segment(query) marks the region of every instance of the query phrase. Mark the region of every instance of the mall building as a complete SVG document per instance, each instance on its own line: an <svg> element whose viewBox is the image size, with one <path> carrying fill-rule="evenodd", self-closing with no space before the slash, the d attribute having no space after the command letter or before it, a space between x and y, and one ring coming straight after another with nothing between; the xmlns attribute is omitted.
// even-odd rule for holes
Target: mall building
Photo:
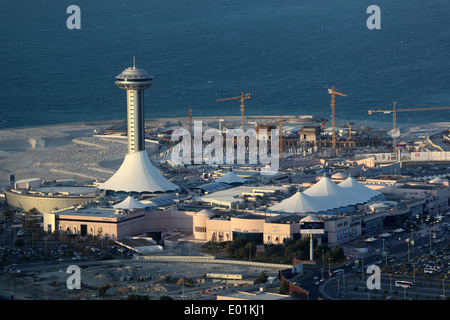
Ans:
<svg viewBox="0 0 450 320"><path fill-rule="evenodd" d="M314 236L322 242L332 246L361 238L378 230L395 226L398 218L413 218L427 214L447 214L449 207L450 190L448 186L440 184L409 183L394 183L383 178L383 182L372 180L363 185L352 178L337 184L325 177L308 189L301 191L300 189L291 196L285 195L287 189L283 187L281 195L284 199L264 210L260 208L240 210L232 210L221 205L227 199L219 190L218 206L211 203L207 205L202 204L186 209L182 200L175 200L173 195L163 195L139 201L129 196L114 204L108 203L101 206L95 203L80 205L44 214L44 229L49 232L58 231L84 235L88 234L115 239L131 236L146 235L163 241L171 237L171 243L177 242L173 239L206 242L211 240L220 241L229 241L241 237L263 244L280 244L286 239L298 239L307 235L301 232L301 219L307 216L317 216L323 224L324 234ZM226 190L235 189L234 198L229 194L225 195L236 200L243 194L255 195L255 188L263 198L271 186L259 188L248 186L241 190L241 186ZM216 192L207 195L212 198Z"/></svg>

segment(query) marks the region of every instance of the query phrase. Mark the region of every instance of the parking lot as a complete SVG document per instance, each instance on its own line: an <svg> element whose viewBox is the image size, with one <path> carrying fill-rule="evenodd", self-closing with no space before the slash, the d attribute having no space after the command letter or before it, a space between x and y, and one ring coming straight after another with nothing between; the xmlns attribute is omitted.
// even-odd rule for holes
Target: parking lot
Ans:
<svg viewBox="0 0 450 320"><path fill-rule="evenodd" d="M133 252L116 244L112 241L103 240L92 237L82 237L63 233L59 235L55 234L49 235L45 233L39 223L39 217L34 222L33 219L26 220L22 215L17 215L8 219L1 219L0 228L0 271L7 272L20 272L13 266L30 263L45 264L67 262L86 261L103 259L107 258L114 259L131 259Z"/></svg>

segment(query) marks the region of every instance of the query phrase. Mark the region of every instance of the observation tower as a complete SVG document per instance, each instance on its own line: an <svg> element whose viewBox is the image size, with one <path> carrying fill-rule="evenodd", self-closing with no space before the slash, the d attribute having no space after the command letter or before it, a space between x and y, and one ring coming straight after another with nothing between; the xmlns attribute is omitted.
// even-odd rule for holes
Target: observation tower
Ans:
<svg viewBox="0 0 450 320"><path fill-rule="evenodd" d="M120 88L126 90L127 96L127 121L128 143L128 151L121 166L115 174L105 182L99 186L99 189L118 192L133 193L141 193L145 192L152 193L158 193L175 192L179 191L179 187L166 179L159 172L152 164L145 149L145 126L144 103L144 90L148 88L152 85L153 77L141 68L136 68L134 58L133 61L133 66L126 69L120 74L116 78L115 84Z"/></svg>
<svg viewBox="0 0 450 320"><path fill-rule="evenodd" d="M126 90L127 96L127 118L128 140L128 153L138 152L144 150L145 150L145 128L144 105L144 90L150 87L152 84L153 77L148 74L144 69L136 68L133 62L133 67L129 67L116 77L116 81L115 84L120 88Z"/></svg>

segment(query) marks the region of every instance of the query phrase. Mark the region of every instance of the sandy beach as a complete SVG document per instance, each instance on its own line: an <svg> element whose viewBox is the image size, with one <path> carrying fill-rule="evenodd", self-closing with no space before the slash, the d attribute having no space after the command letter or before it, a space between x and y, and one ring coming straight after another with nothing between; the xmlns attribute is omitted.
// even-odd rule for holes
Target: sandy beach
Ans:
<svg viewBox="0 0 450 320"><path fill-rule="evenodd" d="M93 180L101 178L106 175L108 176L113 172L99 165L100 161L115 159L124 155L126 151L126 141L119 141L108 139L99 139L93 137L94 130L99 130L109 127L111 123L98 123L94 124L66 124L29 128L13 128L0 131L0 183L9 183L9 175L14 173L16 180L28 178L40 178L48 180L57 179Z"/></svg>
<svg viewBox="0 0 450 320"><path fill-rule="evenodd" d="M113 127L123 128L123 120L112 121L62 124L22 128L12 128L0 130L0 184L8 184L11 173L15 175L16 180L32 178L40 178L46 180L71 179L78 181L103 181L109 178L119 167L122 162L127 151L127 138L116 139L109 135L99 136L94 133ZM146 127L153 131L160 131L173 129L181 125L187 128L188 124L187 118L161 118L146 120ZM239 125L240 117L211 117L201 119L204 128L210 127L219 128L219 120L222 126L228 124ZM265 123L277 121L280 117L267 116L268 117L245 117L249 123ZM158 150L158 146L153 143L147 143L146 148L149 155ZM294 116L288 116L286 125L296 126L299 118Z"/></svg>

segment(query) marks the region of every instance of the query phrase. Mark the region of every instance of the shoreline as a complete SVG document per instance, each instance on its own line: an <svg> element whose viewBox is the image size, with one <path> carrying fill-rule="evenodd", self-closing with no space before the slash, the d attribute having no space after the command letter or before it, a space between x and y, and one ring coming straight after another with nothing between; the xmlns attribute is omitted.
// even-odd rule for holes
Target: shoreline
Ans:
<svg viewBox="0 0 450 320"><path fill-rule="evenodd" d="M3 126L9 123L7 120L0 120L0 131L11 130L15 130L37 128L82 125L88 126L103 125L115 125L123 123L126 123L126 118L122 119L100 120L67 122L31 125ZM351 122L355 122L357 126L366 126L383 130L389 129L392 123L390 122L371 120L357 121L346 119L336 119L336 127L339 124ZM318 123L326 119L312 115L282 115L281 117L285 120L290 120L286 124L293 123L304 124L309 123L305 120L309 117L316 120L310 123ZM229 121L235 121L240 123L240 116L193 116L191 120L218 121L222 119ZM150 118L145 118L146 123L157 122L172 122L178 125L178 121L187 122L187 117L168 117ZM262 119L278 120L281 115L246 115L245 117L247 122ZM326 125L326 127L330 126L332 120L328 119Z"/></svg>
<svg viewBox="0 0 450 320"><path fill-rule="evenodd" d="M20 130L38 128L47 128L63 126L102 126L107 125L112 126L126 123L126 118L122 119L100 120L67 122L43 124L29 125L7 126L3 127L3 125L9 123L8 121L0 120L0 132L10 130ZM341 118L336 120L336 127L342 127L350 122L354 123L354 128L368 128L387 131L392 130L392 119L377 120L367 119L361 121ZM302 125L312 123L319 123L326 119L311 115L284 115L285 125L294 124ZM171 122L175 124L188 122L187 117L169 117L151 118L145 118L145 123L162 122ZM238 125L240 122L240 116L217 116L197 117L193 116L192 121L198 120L209 121L218 121L223 118L226 121L235 121ZM440 122L412 123L397 122L397 128L408 127L416 127L424 125L441 124L448 124L450 127L450 122L446 121ZM247 122L257 120L277 120L281 117L278 115L245 115ZM329 118L324 127L331 127L331 121ZM308 116L316 120L309 122L305 120Z"/></svg>
<svg viewBox="0 0 450 320"><path fill-rule="evenodd" d="M9 177L14 173L16 180L32 178L40 178L46 180L73 179L77 181L96 180L106 180L117 170L122 162L127 151L127 139L113 139L109 136L96 135L95 130L101 131L110 128L126 126L126 120L110 120L66 123L5 128L0 129L0 184L9 184ZM189 121L187 117L167 117L163 118L145 118L146 126L153 131L161 131L168 130L181 126L187 126ZM284 116L286 121L283 125L284 130L294 130L304 125L313 124L318 126L324 122L319 117L307 115L297 116ZM240 127L240 116L213 116L211 117L192 117L192 121L202 120L204 128L210 127L218 128L221 121L223 126L230 123ZM246 116L248 128L254 128L255 124L276 123L280 116ZM385 128L370 126L370 121L360 127L356 121L353 128L379 135L388 135L392 127ZM418 125L398 126L403 131L409 131L407 127L418 127L430 125L445 125L450 127L450 122L437 122ZM162 153L166 150L160 150L157 145L148 141L146 148L150 156L156 152ZM347 128L342 126L341 118L336 124L336 129ZM330 128L330 121L325 122L325 128Z"/></svg>

